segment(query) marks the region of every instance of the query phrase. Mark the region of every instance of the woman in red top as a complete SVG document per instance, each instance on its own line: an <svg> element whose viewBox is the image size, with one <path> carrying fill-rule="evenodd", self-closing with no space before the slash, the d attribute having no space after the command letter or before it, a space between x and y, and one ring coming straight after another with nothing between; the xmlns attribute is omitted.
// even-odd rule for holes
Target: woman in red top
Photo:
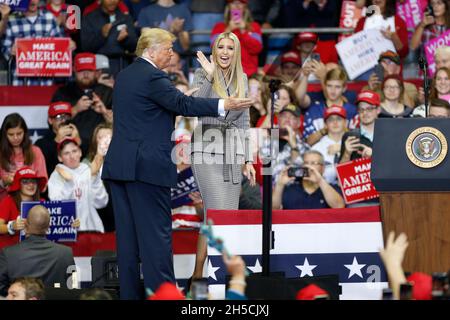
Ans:
<svg viewBox="0 0 450 320"><path fill-rule="evenodd" d="M397 52L401 58L405 58L408 54L409 50L408 43L408 33L406 23L401 17L396 14L396 0L374 0L367 3L368 8L372 5L379 7L379 11L375 9L373 14L367 17L360 18L355 29L355 33L363 30L374 29L379 29L386 38L392 41Z"/></svg>
<svg viewBox="0 0 450 320"><path fill-rule="evenodd" d="M258 66L258 56L262 49L262 34L260 25L252 19L250 11L247 5L248 0L227 0L228 3L224 14L225 22L220 22L215 25L211 33L211 44L213 44L218 35L224 32L232 31L239 39L241 46L241 51L243 71L249 76L257 72Z"/></svg>
<svg viewBox="0 0 450 320"><path fill-rule="evenodd" d="M18 241L18 231L24 229L25 224L23 219L19 218L19 214L22 201L41 201L40 194L45 188L47 181L47 177L38 176L34 170L26 166L16 172L14 176L14 179L8 190L9 194L0 202L0 248L17 243Z"/></svg>
<svg viewBox="0 0 450 320"><path fill-rule="evenodd" d="M25 166L29 166L40 176L48 178L45 161L42 151L36 146L32 145L31 141L28 134L28 129L24 119L17 113L12 113L5 117L1 128L0 137L0 200L4 198L7 194L6 187L12 183L16 171Z"/></svg>

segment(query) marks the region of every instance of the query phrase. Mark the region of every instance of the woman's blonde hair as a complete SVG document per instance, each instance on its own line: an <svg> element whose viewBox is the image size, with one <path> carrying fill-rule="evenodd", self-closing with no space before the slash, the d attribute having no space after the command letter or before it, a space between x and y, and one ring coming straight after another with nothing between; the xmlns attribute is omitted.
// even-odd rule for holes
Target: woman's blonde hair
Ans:
<svg viewBox="0 0 450 320"><path fill-rule="evenodd" d="M223 39L229 39L233 41L234 45L234 54L231 61L230 66L225 72L223 76L225 81L225 89L221 84L221 71L219 67L214 68L213 81L213 89L221 98L225 98L231 95L241 98L245 98L245 87L244 80L245 76L243 70L241 60L241 49L240 42L236 35L231 32L226 32L219 34L213 44L212 58L216 66L219 66L218 61L217 52L219 43ZM231 84L233 84L235 88L236 92L228 92Z"/></svg>
<svg viewBox="0 0 450 320"><path fill-rule="evenodd" d="M135 53L138 57L142 56L144 50L150 47L154 47L160 45L165 42L169 41L173 42L177 39L173 34L168 31L158 28L142 28L141 35L138 40L136 49Z"/></svg>

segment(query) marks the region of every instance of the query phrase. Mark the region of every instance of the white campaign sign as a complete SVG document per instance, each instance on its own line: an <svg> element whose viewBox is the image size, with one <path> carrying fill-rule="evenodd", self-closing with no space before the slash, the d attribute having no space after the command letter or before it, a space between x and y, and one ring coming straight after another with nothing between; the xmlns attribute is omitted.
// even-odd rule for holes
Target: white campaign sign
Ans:
<svg viewBox="0 0 450 320"><path fill-rule="evenodd" d="M355 79L355 78L374 67L378 62L379 55L383 52L390 50L396 52L392 41L386 39L378 29L370 29L361 31L345 39L337 44L336 48L341 60L348 75L351 80Z"/></svg>

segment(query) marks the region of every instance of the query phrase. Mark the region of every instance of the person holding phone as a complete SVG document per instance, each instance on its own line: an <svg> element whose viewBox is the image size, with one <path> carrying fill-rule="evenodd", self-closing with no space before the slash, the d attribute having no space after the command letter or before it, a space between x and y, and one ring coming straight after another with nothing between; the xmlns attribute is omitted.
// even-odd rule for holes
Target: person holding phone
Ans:
<svg viewBox="0 0 450 320"><path fill-rule="evenodd" d="M275 183L278 179L282 170L289 165L294 165L298 166L302 165L302 155L311 148L309 146L304 140L299 132L300 124L300 117L301 113L299 108L293 104L289 104L283 108L278 115L279 135L279 140L275 142L278 146L274 145L275 150L279 150L278 154L273 164L273 182Z"/></svg>
<svg viewBox="0 0 450 320"><path fill-rule="evenodd" d="M377 92L383 99L384 94L381 88L381 85L386 77L393 75L397 75L401 77L402 70L402 66L401 61L399 54L393 51L389 50L381 53L378 60L378 65L374 69L368 80L368 85L364 86L362 90L371 90ZM413 83L407 82L402 80L403 85L405 90L402 94L402 97L405 104L409 106L415 106L419 101L419 92L417 88Z"/></svg>
<svg viewBox="0 0 450 320"><path fill-rule="evenodd" d="M358 107L358 114L360 123L359 128L345 133L342 138L339 163L343 163L364 157L372 157L372 150L374 130L374 123L381 111L380 106L380 97L376 92L368 90L363 90L358 94L356 102Z"/></svg>
<svg viewBox="0 0 450 320"><path fill-rule="evenodd" d="M308 173L299 180L295 177L288 177L288 171L290 166L285 167L281 172L279 178L276 182L272 197L272 209L309 209L332 208L344 208L345 204L337 185L330 184L323 178L324 168L324 159L322 154L315 150L309 150L304 153L302 157L302 167L307 169Z"/></svg>
<svg viewBox="0 0 450 320"><path fill-rule="evenodd" d="M77 128L82 141L81 147L84 156L87 154L91 140L92 134L96 126L104 122L111 122L112 106L112 88L97 82L96 75L97 70L95 53L83 52L75 56L74 61L75 81L58 88L52 98L52 102L63 101L70 103L72 106L72 118L73 122Z"/></svg>
<svg viewBox="0 0 450 320"><path fill-rule="evenodd" d="M450 11L449 2L445 0L428 0L428 6L424 13L424 18L417 26L411 39L410 46L411 50L415 50L420 47L423 52L423 45L433 39L438 37L447 31L450 27Z"/></svg>
<svg viewBox="0 0 450 320"><path fill-rule="evenodd" d="M227 0L227 6L225 7L224 22L220 22L215 25L211 32L211 43L214 43L219 34L226 32L233 32L238 38L241 45L242 65L245 74L249 76L257 72L258 68L258 56L262 49L262 34L260 25L252 19L250 11L248 7L248 0Z"/></svg>
<svg viewBox="0 0 450 320"><path fill-rule="evenodd" d="M87 164L91 170L91 174L93 177L101 173L105 157L111 141L113 132L112 131L112 124L108 123L100 123L95 129L93 133L88 155L83 159L82 163ZM105 232L111 232L115 231L114 210L113 212L112 201L108 201L106 207L97 209L99 215L105 228ZM108 181L102 181L110 199L112 197Z"/></svg>
<svg viewBox="0 0 450 320"><path fill-rule="evenodd" d="M51 173L59 162L57 156L57 144L65 138L70 137L77 140L81 145L81 140L76 126L71 122L72 114L72 107L69 102L57 101L50 104L48 110L48 117L47 121L50 129L46 134L35 142L35 145L40 148L45 158L47 172Z"/></svg>

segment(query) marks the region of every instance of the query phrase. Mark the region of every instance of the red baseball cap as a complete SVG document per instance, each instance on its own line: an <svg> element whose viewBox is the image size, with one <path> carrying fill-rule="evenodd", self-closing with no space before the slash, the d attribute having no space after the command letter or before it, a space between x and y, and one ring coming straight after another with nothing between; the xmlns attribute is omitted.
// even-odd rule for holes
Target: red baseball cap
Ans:
<svg viewBox="0 0 450 320"><path fill-rule="evenodd" d="M71 111L72 107L70 103L62 101L57 101L59 102L54 102L50 104L48 111L48 117L54 117L60 114L67 114L71 115Z"/></svg>
<svg viewBox="0 0 450 320"><path fill-rule="evenodd" d="M73 143L78 146L79 146L78 142L75 139L67 137L65 138L57 144L57 152L59 153L61 150L62 146L69 142Z"/></svg>
<svg viewBox="0 0 450 320"><path fill-rule="evenodd" d="M415 300L432 300L432 278L430 275L418 272L414 272L409 276L407 278L408 282L410 282L413 286L412 298Z"/></svg>
<svg viewBox="0 0 450 320"><path fill-rule="evenodd" d="M281 57L281 64L288 63L286 62L291 62L297 65L301 65L301 58L299 54L295 51L291 50L284 53Z"/></svg>
<svg viewBox="0 0 450 320"><path fill-rule="evenodd" d="M148 297L147 300L185 300L185 297L181 292L176 286L176 285L170 282L166 282L161 284L154 294Z"/></svg>
<svg viewBox="0 0 450 320"><path fill-rule="evenodd" d="M298 291L296 296L296 300L314 300L320 298L329 298L329 296L328 292L317 286L313 284L311 284L307 286Z"/></svg>
<svg viewBox="0 0 450 320"><path fill-rule="evenodd" d="M304 32L297 34L295 38L294 39L294 47L296 47L302 43L306 42L310 42L317 43L318 39L318 35L316 33L310 32Z"/></svg>
<svg viewBox="0 0 450 320"><path fill-rule="evenodd" d="M95 54L87 52L83 53L80 53L75 56L75 65L74 67L76 72L87 70L95 71L96 69L96 61Z"/></svg>
<svg viewBox="0 0 450 320"><path fill-rule="evenodd" d="M324 110L324 118L325 122L331 115L337 115L345 119L346 119L347 115L346 109L341 106L337 105L332 105Z"/></svg>
<svg viewBox="0 0 450 320"><path fill-rule="evenodd" d="M357 104L362 101L366 102L372 105L379 106L380 104L380 98L379 94L371 90L362 90L358 95L356 101Z"/></svg>
<svg viewBox="0 0 450 320"><path fill-rule="evenodd" d="M44 190L47 183L47 178L42 176L38 176L37 173L30 167L26 166L16 171L12 184L8 187L8 192L14 192L20 190L21 184L21 180L24 179L34 179L38 180L38 185L39 189L41 192Z"/></svg>

